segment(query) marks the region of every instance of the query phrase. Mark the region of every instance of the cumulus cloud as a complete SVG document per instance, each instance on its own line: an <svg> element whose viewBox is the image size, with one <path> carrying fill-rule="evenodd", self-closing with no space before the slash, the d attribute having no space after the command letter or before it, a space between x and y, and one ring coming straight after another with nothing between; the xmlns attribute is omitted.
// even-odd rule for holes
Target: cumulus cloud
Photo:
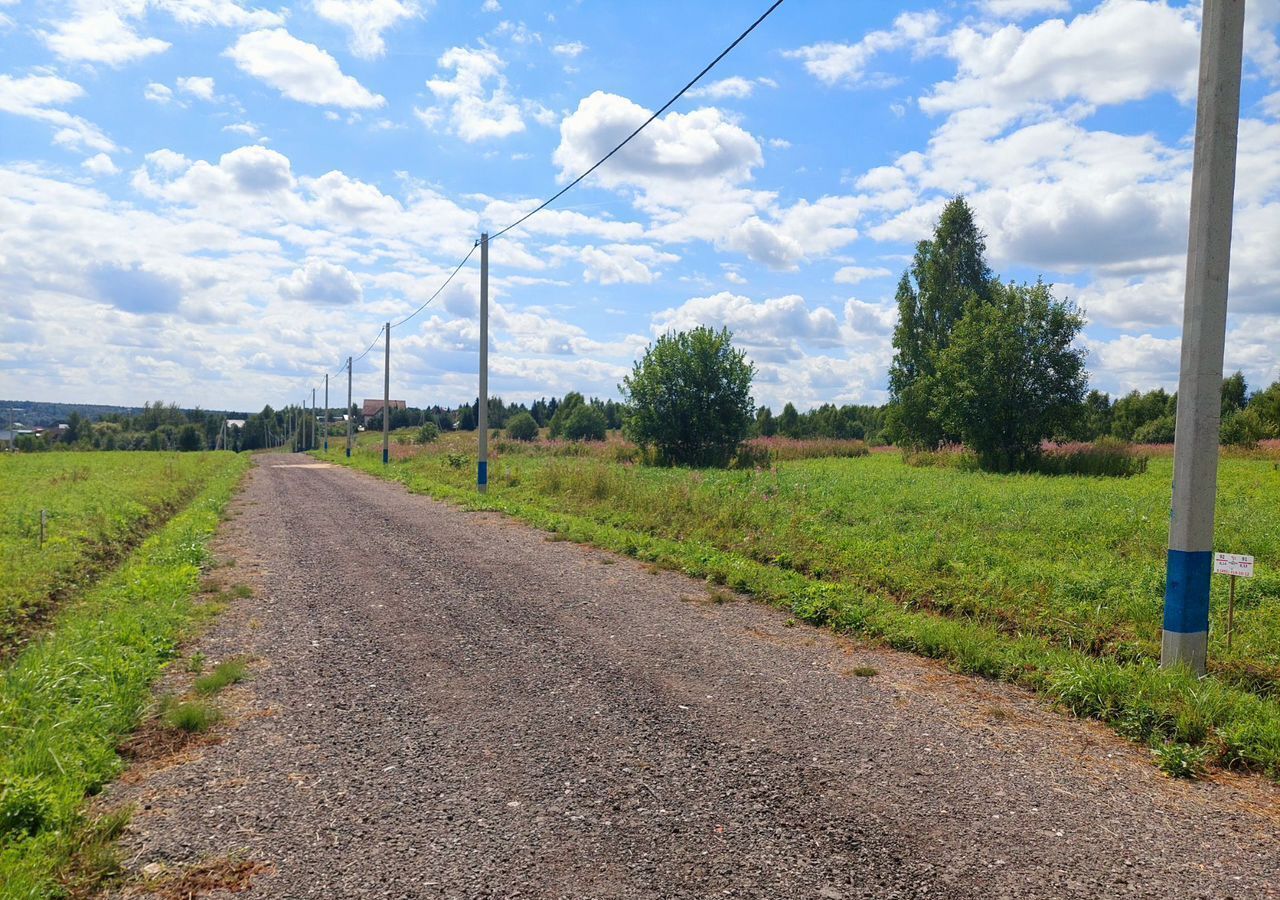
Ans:
<svg viewBox="0 0 1280 900"><path fill-rule="evenodd" d="M374 59L384 55L387 49L382 34L400 22L420 15L420 8L417 3L398 0L314 0L313 7L318 15L327 20L348 29L351 33L349 48L354 55L367 59Z"/></svg>
<svg viewBox="0 0 1280 900"><path fill-rule="evenodd" d="M117 264L99 264L90 268L86 274L92 290L100 300L127 312L143 314L172 312L183 299L182 285L171 276L145 268L142 264L136 262L125 265Z"/></svg>
<svg viewBox="0 0 1280 900"><path fill-rule="evenodd" d="M363 296L361 285L353 274L344 267L313 258L278 283L277 288L281 298L317 305L330 306L349 306L359 302Z"/></svg>
<svg viewBox="0 0 1280 900"><path fill-rule="evenodd" d="M1197 8L1172 6L1153 0L1109 0L1093 10L1080 14L1069 22L1053 18L1027 30L1011 24L991 32L968 26L957 29L946 39L946 51L958 64L957 78L939 84L919 102L926 111L937 112L983 105L1005 106L1042 101L1080 100L1095 105L1115 104L1139 99L1160 91L1171 91L1185 99L1194 96L1199 44Z"/></svg>
<svg viewBox="0 0 1280 900"><path fill-rule="evenodd" d="M450 79L436 77L425 84L435 97L445 105L444 110L439 107L416 111L424 123L431 127L447 114L450 130L463 140L469 142L506 137L524 130L525 126L520 107L510 96L506 77L501 73L506 63L490 48L452 47L440 57L437 64L441 69L452 69L455 75Z"/></svg>
<svg viewBox="0 0 1280 900"><path fill-rule="evenodd" d="M173 93L172 89L162 83L152 82L147 84L144 90L144 98L149 101L161 104L166 104L173 100Z"/></svg>
<svg viewBox="0 0 1280 900"><path fill-rule="evenodd" d="M575 59L587 49L586 45L579 41L571 41L553 45L551 49L557 55L570 59Z"/></svg>
<svg viewBox="0 0 1280 900"><path fill-rule="evenodd" d="M839 321L833 312L825 307L809 308L803 296L790 295L757 301L745 296L724 291L710 296L691 298L678 307L666 309L654 314L651 326L652 334L659 335L673 330L682 331L704 325L716 328L727 327L734 335L735 343L749 350L753 358L775 361L803 356L800 341L813 345L834 345L840 338Z"/></svg>
<svg viewBox="0 0 1280 900"><path fill-rule="evenodd" d="M112 160L110 156L104 153L99 153L85 160L81 163L82 167L91 174L97 176L105 176L117 174L119 170Z"/></svg>
<svg viewBox="0 0 1280 900"><path fill-rule="evenodd" d="M909 47L925 49L941 27L942 19L935 11L921 12L905 12L895 18L892 29L872 31L855 43L823 42L784 52L785 57L802 61L806 70L825 85L864 85L868 83L881 84L886 80L882 78L869 79L866 70L877 54Z"/></svg>
<svg viewBox="0 0 1280 900"><path fill-rule="evenodd" d="M47 123L55 128L54 141L59 144L75 148L87 148L109 153L116 149L115 144L94 125L86 120L58 108L81 98L85 92L79 84L52 75L34 75L18 78L0 74L0 111Z"/></svg>
<svg viewBox="0 0 1280 900"><path fill-rule="evenodd" d="M72 18L56 23L51 31L40 32L46 44L60 59L72 62L101 63L112 66L119 66L166 51L171 45L166 41L156 38L141 37L120 10L108 4L104 6L85 3Z"/></svg>
<svg viewBox="0 0 1280 900"><path fill-rule="evenodd" d="M776 87L777 83L768 78L749 79L739 76L732 76L688 91L686 96L693 98L706 98L714 100L725 99L744 99L750 97L758 86L771 87Z"/></svg>
<svg viewBox="0 0 1280 900"><path fill-rule="evenodd" d="M587 282L597 281L604 285L624 283L646 284L654 282L659 274L650 267L677 262L679 257L674 254L662 252L646 245L610 244L599 247L588 245L580 249L578 256L584 266L584 277Z"/></svg>
<svg viewBox="0 0 1280 900"><path fill-rule="evenodd" d="M983 0L982 7L989 14L1000 18L1019 19L1035 14L1069 12L1070 8L1070 0Z"/></svg>
<svg viewBox="0 0 1280 900"><path fill-rule="evenodd" d="M201 76L192 76L188 77L179 77L176 82L179 90L204 101L213 101L215 84L213 77Z"/></svg>
<svg viewBox="0 0 1280 900"><path fill-rule="evenodd" d="M833 279L838 284L856 284L869 279L892 276L893 272L885 267L868 267L851 265L839 268L835 273Z"/></svg>
<svg viewBox="0 0 1280 900"><path fill-rule="evenodd" d="M243 35L226 53L242 71L277 89L287 98L313 105L360 109L382 107L386 99L369 91L354 78L343 73L333 56L316 46L296 38L282 28L253 31Z"/></svg>

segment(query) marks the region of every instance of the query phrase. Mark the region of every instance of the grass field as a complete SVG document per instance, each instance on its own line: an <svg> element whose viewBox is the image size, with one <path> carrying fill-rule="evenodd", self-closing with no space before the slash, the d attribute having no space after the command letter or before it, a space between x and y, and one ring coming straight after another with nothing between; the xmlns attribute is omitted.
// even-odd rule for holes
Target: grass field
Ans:
<svg viewBox="0 0 1280 900"><path fill-rule="evenodd" d="M0 660L8 657L34 633L62 600L73 596L115 565L152 530L193 497L214 470L222 465L213 454L98 452L94 453L0 454L0 570L4 581L0 596ZM47 514L47 541L40 547L40 510Z"/></svg>
<svg viewBox="0 0 1280 900"><path fill-rule="evenodd" d="M1216 578L1210 682L1157 670L1172 460L1156 456L1145 474L1128 479L998 475L906 466L896 454L786 461L757 471L691 471L630 465L622 445L605 445L578 457L574 445L497 443L488 498L474 497L474 435L451 435L425 448L396 446L390 470L383 474L376 435L367 435L352 462L361 469L403 480L413 489L513 513L537 524L735 587L792 608L797 616L880 638L895 646L947 659L958 669L1019 682L1052 694L1077 712L1110 720L1129 735L1145 740L1204 746L1206 758L1280 775L1280 527L1280 466L1269 458L1224 458L1220 478L1217 548L1257 556L1259 577L1239 583L1233 649L1225 648L1226 580Z"/></svg>
<svg viewBox="0 0 1280 900"><path fill-rule="evenodd" d="M81 589L53 612L42 635L11 660L0 675L0 898L41 898L63 896L81 873L92 879L107 867L111 840L126 819L119 815L94 823L84 817L83 800L120 771L117 744L137 723L151 701L151 684L202 613L193 603L206 553L205 544L250 459L225 453L185 456L172 461L158 454L66 454L6 460L6 478L28 464L38 475L35 492L64 513L63 522L126 519L136 522L159 514L138 511L147 508L173 510L173 492L149 480L181 483L190 501L94 583L76 582ZM52 557L59 566L76 566L73 546ZM89 477L58 478L55 467L68 471L90 471ZM97 479L103 494L91 495L81 485ZM129 510L125 517L109 504L112 496ZM137 534L137 527L123 527L126 538ZM6 503L16 503L6 480Z"/></svg>

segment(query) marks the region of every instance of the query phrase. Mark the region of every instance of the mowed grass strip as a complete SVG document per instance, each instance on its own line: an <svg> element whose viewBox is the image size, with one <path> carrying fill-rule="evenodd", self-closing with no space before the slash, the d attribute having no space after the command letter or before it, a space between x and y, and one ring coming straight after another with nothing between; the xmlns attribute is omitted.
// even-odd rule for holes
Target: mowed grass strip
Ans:
<svg viewBox="0 0 1280 900"><path fill-rule="evenodd" d="M220 464L212 453L85 452L0 454L0 571L4 571L4 589L0 596L0 660L12 654L64 600L72 598L116 564L148 534L191 498ZM46 543L40 546L40 510L47 511Z"/></svg>
<svg viewBox="0 0 1280 900"><path fill-rule="evenodd" d="M486 498L474 494L474 435L451 435L382 467L375 436L366 438L350 461L357 468L405 482L410 488L477 507L503 510L550 530L728 585L791 609L805 620L875 637L892 646L948 660L957 670L1010 680L1050 694L1075 712L1109 721L1125 734L1163 748L1166 742L1209 747L1209 761L1280 775L1280 579L1270 561L1280 561L1280 520L1273 511L1280 494L1280 472L1272 459L1222 460L1217 545L1259 558L1259 577L1238 586L1234 648L1225 647L1226 581L1215 580L1212 670L1217 677L1204 682L1157 669L1172 461L1154 458L1146 474L1127 479L997 475L905 466L896 454L783 462L765 471L697 471L651 468L616 462L626 449L606 446L585 452L571 447L498 445Z"/></svg>
<svg viewBox="0 0 1280 900"><path fill-rule="evenodd" d="M64 888L60 880L73 869L93 827L83 819L82 801L118 773L121 765L116 749L122 736L133 730L151 701L150 686L202 613L193 602L206 556L206 541L214 532L222 510L250 461L247 456L219 455L205 459L204 486L194 500L146 540L116 569L57 614L45 636L25 649L0 676L0 823L11 823L0 835L0 898L58 897Z"/></svg>

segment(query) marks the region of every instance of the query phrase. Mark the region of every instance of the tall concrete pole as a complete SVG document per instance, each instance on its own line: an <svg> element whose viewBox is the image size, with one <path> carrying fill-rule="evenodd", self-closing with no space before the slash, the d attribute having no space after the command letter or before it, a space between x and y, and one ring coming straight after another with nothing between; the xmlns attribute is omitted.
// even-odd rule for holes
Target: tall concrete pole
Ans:
<svg viewBox="0 0 1280 900"><path fill-rule="evenodd" d="M1222 384L1242 62L1245 0L1204 0L1182 344L1175 438L1174 478L1161 655L1161 667L1184 666L1203 676L1206 666Z"/></svg>
<svg viewBox="0 0 1280 900"><path fill-rule="evenodd" d="M384 384L383 429L383 461L384 465L388 464L389 458L389 358L391 331L391 325L389 321L385 325Z"/></svg>
<svg viewBox="0 0 1280 900"><path fill-rule="evenodd" d="M488 471L488 294L488 234L483 233L480 240L481 257L480 266L479 394L478 401L478 418L479 440L477 482L479 493L487 493Z"/></svg>
<svg viewBox="0 0 1280 900"><path fill-rule="evenodd" d="M330 414L329 403L329 374L327 372L325 378L324 396L326 404L326 409L324 419L323 444L323 449L327 452L328 446Z"/></svg>
<svg viewBox="0 0 1280 900"><path fill-rule="evenodd" d="M346 421L346 457L350 458L351 454L352 440L353 417L351 413L352 405L352 359L349 355L347 367L348 371L348 398L344 417Z"/></svg>
<svg viewBox="0 0 1280 900"><path fill-rule="evenodd" d="M309 425L309 442L308 449L312 450L316 449L318 444L315 433L316 429L317 416L316 403L316 390L313 386L312 393L312 404Z"/></svg>

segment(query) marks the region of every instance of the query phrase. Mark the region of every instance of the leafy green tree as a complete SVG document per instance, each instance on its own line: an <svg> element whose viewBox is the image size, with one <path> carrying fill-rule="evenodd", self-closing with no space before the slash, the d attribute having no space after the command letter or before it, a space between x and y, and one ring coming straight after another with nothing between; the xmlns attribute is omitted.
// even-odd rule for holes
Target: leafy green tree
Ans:
<svg viewBox="0 0 1280 900"><path fill-rule="evenodd" d="M567 439L575 441L602 441L606 439L607 421L604 411L592 404L580 404L573 408L564 424L563 435Z"/></svg>
<svg viewBox="0 0 1280 900"><path fill-rule="evenodd" d="M799 414L793 403L788 402L784 407L777 423L777 432L786 438L799 438L802 434L802 428Z"/></svg>
<svg viewBox="0 0 1280 900"><path fill-rule="evenodd" d="M985 262L985 239L964 196L957 196L946 205L935 227L933 239L918 242L912 264L900 280L896 294L899 316L892 341L896 351L889 375L893 429L896 439L905 446L930 450L959 436L948 431L939 418L936 370L938 355L948 347L955 327L968 310L991 302L998 284Z"/></svg>
<svg viewBox="0 0 1280 900"><path fill-rule="evenodd" d="M1175 415L1165 415L1158 418L1152 419L1139 426L1133 433L1132 439L1137 443L1148 444L1166 444L1173 443L1175 438L1176 420Z"/></svg>
<svg viewBox="0 0 1280 900"><path fill-rule="evenodd" d="M440 435L440 430L434 421L425 421L420 426L418 430L417 441L422 444L431 443L437 440Z"/></svg>
<svg viewBox="0 0 1280 900"><path fill-rule="evenodd" d="M178 450L185 452L197 451L203 449L204 441L199 428L195 424L187 423L178 430L177 445Z"/></svg>
<svg viewBox="0 0 1280 900"><path fill-rule="evenodd" d="M553 439L558 439L565 436L564 432L566 424L570 416L577 408L585 403L585 399L581 393L575 392L570 392L557 404L549 422L549 436Z"/></svg>
<svg viewBox="0 0 1280 900"><path fill-rule="evenodd" d="M750 429L755 406L750 393L755 370L742 351L734 349L730 331L699 327L690 331L667 333L651 345L619 387L630 408L623 427L628 437L642 447L655 447L663 460L674 464L726 466Z"/></svg>
<svg viewBox="0 0 1280 900"><path fill-rule="evenodd" d="M533 441L537 440L540 428L530 412L522 412L515 415L507 422L506 429L507 436L513 440L526 441Z"/></svg>
<svg viewBox="0 0 1280 900"><path fill-rule="evenodd" d="M1242 371L1238 371L1223 379L1221 399L1221 414L1224 419L1233 413L1239 412L1246 407L1248 394L1246 381Z"/></svg>
<svg viewBox="0 0 1280 900"><path fill-rule="evenodd" d="M974 302L952 331L948 345L937 357L937 375L941 389L936 392L939 421L946 431L957 434L977 455L983 468L1002 472L1028 468L1038 457L1042 440L1066 430L1080 410L1088 377L1084 365L1085 351L1072 347L1084 320L1072 302L1056 300L1047 286L1039 281L1034 285L998 285L992 302Z"/></svg>
<svg viewBox="0 0 1280 900"><path fill-rule="evenodd" d="M758 436L765 437L770 437L776 434L778 426L770 408L766 406L762 406L757 411L756 415L755 432Z"/></svg>
<svg viewBox="0 0 1280 900"><path fill-rule="evenodd" d="M1112 436L1128 441L1137 439L1137 433L1143 426L1166 417L1172 419L1176 413L1176 395L1171 395L1161 388L1144 393L1133 391L1115 401L1112 411Z"/></svg>

